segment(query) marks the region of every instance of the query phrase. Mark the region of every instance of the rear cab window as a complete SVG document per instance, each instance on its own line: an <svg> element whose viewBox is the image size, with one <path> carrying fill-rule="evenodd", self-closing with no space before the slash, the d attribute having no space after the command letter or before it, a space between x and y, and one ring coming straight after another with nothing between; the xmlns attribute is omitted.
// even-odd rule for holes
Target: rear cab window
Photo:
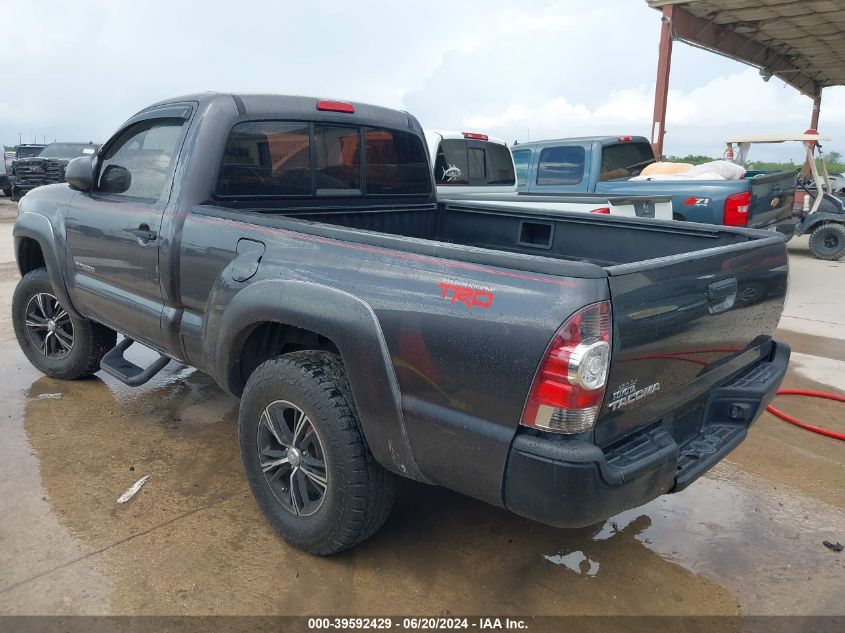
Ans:
<svg viewBox="0 0 845 633"><path fill-rule="evenodd" d="M599 180L604 181L628 178L638 175L646 165L654 161L654 156L652 148L648 143L638 142L622 142L615 144L603 146Z"/></svg>
<svg viewBox="0 0 845 633"><path fill-rule="evenodd" d="M536 183L539 186L549 186L572 185L580 183L583 178L586 152L582 146L557 146L543 148L540 152Z"/></svg>
<svg viewBox="0 0 845 633"><path fill-rule="evenodd" d="M439 186L463 185L476 186L513 186L516 181L512 158L507 146L499 143L477 140L453 139L443 139L439 144L434 160L435 183Z"/></svg>
<svg viewBox="0 0 845 633"><path fill-rule="evenodd" d="M237 123L228 135L214 193L218 198L255 197L367 197L391 195L427 195L431 193L431 184L425 148L420 138L407 132L350 125L339 125L284 121L258 121Z"/></svg>

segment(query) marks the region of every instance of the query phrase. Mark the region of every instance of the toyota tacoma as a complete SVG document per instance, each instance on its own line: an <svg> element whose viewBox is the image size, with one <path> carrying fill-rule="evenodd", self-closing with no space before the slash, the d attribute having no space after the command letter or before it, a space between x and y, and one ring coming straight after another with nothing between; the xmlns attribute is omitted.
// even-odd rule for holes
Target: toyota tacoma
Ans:
<svg viewBox="0 0 845 633"><path fill-rule="evenodd" d="M772 337L782 311L788 271L784 237L773 232L646 219L438 202L422 129L412 114L363 104L299 97L207 93L160 102L132 116L98 152L69 162L65 183L39 187L22 200L13 235L21 279L13 295L13 322L19 346L35 367L54 378L79 379L102 370L129 385L142 385L172 360L210 374L223 390L240 397L239 444L247 478L263 514L284 539L316 555L340 552L371 536L388 517L399 477L440 485L548 524L564 527L588 526L661 495L683 490L738 445L774 394L786 370L790 348ZM123 355L134 342L157 351L158 359L143 368ZM752 301L741 301L745 287L761 287Z"/></svg>

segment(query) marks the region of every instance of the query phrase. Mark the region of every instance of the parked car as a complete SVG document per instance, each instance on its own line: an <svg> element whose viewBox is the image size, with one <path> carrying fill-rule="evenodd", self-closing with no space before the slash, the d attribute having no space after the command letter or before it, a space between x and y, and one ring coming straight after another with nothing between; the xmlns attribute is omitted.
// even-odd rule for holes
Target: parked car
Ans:
<svg viewBox="0 0 845 633"><path fill-rule="evenodd" d="M11 199L18 200L29 191L39 186L55 183L63 182L65 169L69 161L80 156L94 156L100 146L92 143L55 142L44 147L36 154L16 158L12 166Z"/></svg>
<svg viewBox="0 0 845 633"><path fill-rule="evenodd" d="M638 217L655 217L659 219L672 219L672 207L670 198L663 196L610 196L602 194L572 193L561 193L545 195L524 194L517 191L513 158L505 142L482 133L464 132L426 131L425 136L432 161L438 197L443 200L480 201L500 207L531 207L553 211L570 211Z"/></svg>
<svg viewBox="0 0 845 633"><path fill-rule="evenodd" d="M15 159L29 158L39 155L47 145L45 144L40 144L35 143L31 144L22 144L15 147L14 156Z"/></svg>
<svg viewBox="0 0 845 633"><path fill-rule="evenodd" d="M790 347L772 338L784 304L788 262L784 238L771 232L579 213L550 213L438 202L421 127L410 114L369 105L298 97L204 93L156 103L131 117L95 156L79 157L67 166L66 183L39 187L21 200L13 243L21 277L12 300L14 330L22 350L35 367L54 378L75 379L103 370L129 386L142 385L173 359L208 373L227 391L240 397L239 442L247 477L265 517L285 539L311 553L330 554L356 545L379 529L391 509L397 476L441 485L545 523L566 527L590 525L668 492L680 492L738 445L773 396L786 371ZM140 367L123 355L137 341L161 354L149 367ZM755 301L737 303L739 289L759 281L768 289Z"/></svg>
<svg viewBox="0 0 845 633"><path fill-rule="evenodd" d="M743 180L713 180L629 181L631 177L637 176L644 167L656 161L647 138L635 136L592 136L521 143L512 148L520 191L537 192L593 192L609 195L666 195L672 198L673 216L676 220L779 230L790 235L793 225L792 210L796 179L795 172L749 172Z"/></svg>
<svg viewBox="0 0 845 633"><path fill-rule="evenodd" d="M0 177L0 184L3 192L6 197L11 197L12 193L12 183L14 179L12 175L12 163L17 159L22 158L26 158L38 155L46 145L42 144L22 144L15 147L14 152L5 152L3 170L5 174L6 178Z"/></svg>
<svg viewBox="0 0 845 633"><path fill-rule="evenodd" d="M7 198L11 195L11 187L7 169L8 164L10 168L11 158L14 154L10 152L4 152L3 160L0 163L0 189Z"/></svg>

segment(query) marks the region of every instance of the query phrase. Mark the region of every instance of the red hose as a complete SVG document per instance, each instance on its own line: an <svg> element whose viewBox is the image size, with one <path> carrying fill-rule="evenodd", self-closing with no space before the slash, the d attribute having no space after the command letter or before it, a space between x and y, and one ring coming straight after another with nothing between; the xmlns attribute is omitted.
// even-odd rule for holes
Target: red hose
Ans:
<svg viewBox="0 0 845 633"><path fill-rule="evenodd" d="M796 419L769 405L766 411L787 422L809 431L839 440L845 441L845 433L841 433L820 427L814 426ZM709 361L699 359L682 357L684 355L712 352L733 352L738 350L728 349L724 350L693 350L663 354L656 354L630 359L631 360L660 359L667 359L693 363L705 366L710 365ZM777 391L776 395L795 395L828 399L845 403L845 396L822 392L806 390L784 389Z"/></svg>
<svg viewBox="0 0 845 633"><path fill-rule="evenodd" d="M786 414L770 405L766 408L770 413L783 420L799 427L822 435L840 440L845 441L845 433L841 433L808 424ZM828 399L845 403L845 396L822 392L805 390L785 389L777 391L777 395L795 395Z"/></svg>

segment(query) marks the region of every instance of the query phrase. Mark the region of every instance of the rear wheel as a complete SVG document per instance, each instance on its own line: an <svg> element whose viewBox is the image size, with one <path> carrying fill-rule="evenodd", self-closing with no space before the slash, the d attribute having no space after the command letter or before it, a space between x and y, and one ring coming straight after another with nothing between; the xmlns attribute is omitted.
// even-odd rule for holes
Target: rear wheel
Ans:
<svg viewBox="0 0 845 633"><path fill-rule="evenodd" d="M809 240L809 246L812 253L815 257L822 260L835 261L841 258L845 252L845 228L842 224L832 223L827 223L820 226L813 231Z"/></svg>
<svg viewBox="0 0 845 633"><path fill-rule="evenodd" d="M239 438L241 454L249 483L261 509L271 524L282 537L299 548L318 555L334 554L360 543L378 530L389 515L395 494L395 477L375 461L363 435L342 365L336 355L320 351L299 351L272 359L259 366L250 376L242 397L239 418Z"/></svg>
<svg viewBox="0 0 845 633"><path fill-rule="evenodd" d="M46 269L40 268L27 273L18 284L12 298L13 325L18 343L29 361L40 371L54 378L67 379L85 378L99 370L101 357L116 344L116 332L84 318L71 315L58 299L49 279Z"/></svg>

